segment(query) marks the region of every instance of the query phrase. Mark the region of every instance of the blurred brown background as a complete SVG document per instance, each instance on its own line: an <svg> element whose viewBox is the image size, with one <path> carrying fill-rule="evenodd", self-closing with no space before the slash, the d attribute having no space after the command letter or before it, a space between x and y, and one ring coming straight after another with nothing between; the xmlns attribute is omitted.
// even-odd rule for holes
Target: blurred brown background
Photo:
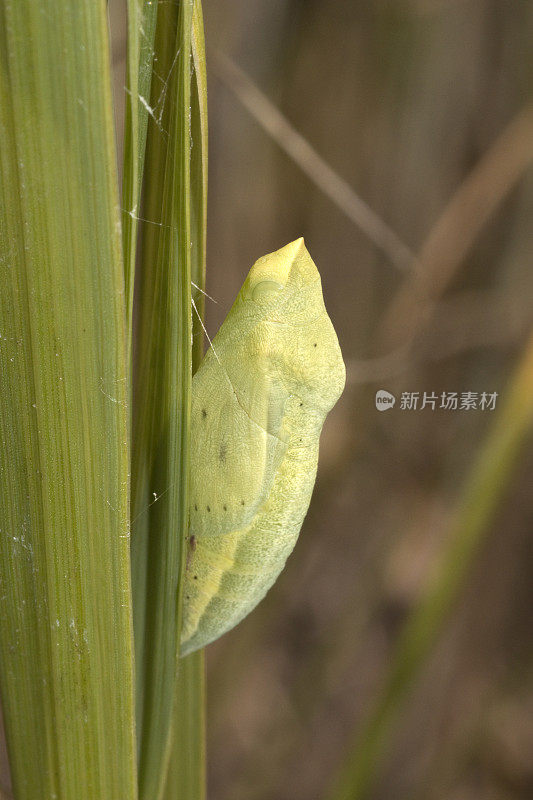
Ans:
<svg viewBox="0 0 533 800"><path fill-rule="evenodd" d="M533 5L521 0L204 0L209 76L210 176L207 291L217 302L207 304L207 328L214 335L253 261L302 234L321 272L327 308L337 330L348 369L348 386L325 426L316 490L299 542L274 590L247 620L208 649L208 755L210 800L313 800L324 797L352 739L375 706L402 624L425 592L432 567L445 550L465 479L495 415L489 411L401 410L401 392L499 392L498 404L533 325L532 221L533 217L533 48ZM533 457L527 447L504 500L487 533L467 581L398 720L371 795L376 800L530 800L533 796L533 496ZM308 143L399 238L378 227L371 238L356 222L359 211L349 195L344 211L293 162L243 105L244 80L218 54L229 55ZM115 26L114 60L119 88L125 42L120 28L121 2L109 3ZM376 390L386 389L398 397L395 408L382 414L375 409ZM270 114L247 92L256 113ZM326 171L326 192L339 187ZM422 259L409 261L399 243Z"/></svg>

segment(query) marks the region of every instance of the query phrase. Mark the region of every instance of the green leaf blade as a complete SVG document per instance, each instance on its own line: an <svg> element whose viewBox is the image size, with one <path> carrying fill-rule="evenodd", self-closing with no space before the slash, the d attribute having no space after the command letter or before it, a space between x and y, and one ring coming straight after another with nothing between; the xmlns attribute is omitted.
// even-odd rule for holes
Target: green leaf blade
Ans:
<svg viewBox="0 0 533 800"><path fill-rule="evenodd" d="M3 144L0 159L0 333L0 487L5 501L0 512L0 615L0 682L14 791L17 798L136 798L131 600L129 572L128 471L124 301L105 3L74 6L66 1L40 6L29 1L6 2L0 6L0 126Z"/></svg>
<svg viewBox="0 0 533 800"><path fill-rule="evenodd" d="M155 32L158 4L149 0L128 0L127 5L128 22L127 26L128 36L126 78L126 94L124 136L123 179L122 191L123 213L122 221L126 309L128 337L128 364L131 359L132 341L134 285L139 214L149 110L147 100L150 95Z"/></svg>
<svg viewBox="0 0 533 800"><path fill-rule="evenodd" d="M175 5L167 4L159 9L155 46L159 74L164 76L166 103L160 110L161 123L150 120L147 143L144 217L151 222L143 226L139 297L139 337L134 399L132 500L134 525L132 551L137 677L137 705L140 797L152 800L163 793L168 758L181 619L180 588L187 523L192 318L191 309L190 87L190 71L192 0ZM160 101L153 89L152 108Z"/></svg>
<svg viewBox="0 0 533 800"><path fill-rule="evenodd" d="M201 1L195 0L192 21L192 53L193 67L191 97L191 247L191 262L193 317L192 368L195 373L203 356L203 325L205 294L207 201L208 149L207 108L207 85L205 47ZM180 662L175 690L173 729L168 771L165 785L164 800L204 800L206 795L206 714L205 660L203 651L197 651Z"/></svg>

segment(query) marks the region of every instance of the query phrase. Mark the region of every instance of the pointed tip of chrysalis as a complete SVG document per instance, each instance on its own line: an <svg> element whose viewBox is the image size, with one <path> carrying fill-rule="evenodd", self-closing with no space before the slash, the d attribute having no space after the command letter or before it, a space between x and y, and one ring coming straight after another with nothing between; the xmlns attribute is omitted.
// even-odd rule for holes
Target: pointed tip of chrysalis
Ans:
<svg viewBox="0 0 533 800"><path fill-rule="evenodd" d="M298 248L302 246L305 246L304 238L305 237L301 236L296 239L287 245L287 247L292 246L296 248Z"/></svg>
<svg viewBox="0 0 533 800"><path fill-rule="evenodd" d="M316 281L319 277L318 272L305 246L304 239L300 237L276 251L266 255L256 261L250 272L249 278L254 284L265 280L274 281L285 287L289 282L302 285Z"/></svg>
<svg viewBox="0 0 533 800"><path fill-rule="evenodd" d="M281 254L290 259L296 258L300 251L305 249L305 243L303 237L299 237L299 238L289 243L279 250L277 252Z"/></svg>
<svg viewBox="0 0 533 800"><path fill-rule="evenodd" d="M277 252L287 261L288 266L288 273L287 277L292 276L292 279L299 283L307 284L316 281L319 277L318 271L305 245L304 237L300 237L289 244Z"/></svg>

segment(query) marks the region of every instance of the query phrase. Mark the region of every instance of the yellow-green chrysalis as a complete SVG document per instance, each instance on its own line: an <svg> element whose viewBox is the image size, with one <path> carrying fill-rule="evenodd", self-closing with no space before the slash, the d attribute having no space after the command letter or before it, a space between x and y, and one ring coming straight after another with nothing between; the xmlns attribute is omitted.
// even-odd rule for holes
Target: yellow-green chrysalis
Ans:
<svg viewBox="0 0 533 800"><path fill-rule="evenodd" d="M190 524L184 594L184 619L181 642L182 656L207 644L233 627L256 606L277 578L293 548L309 504L316 473L319 437L326 416L341 394L345 381L345 369L336 335L324 305L319 273L304 245L302 238L258 260L250 271L235 302L192 381Z"/></svg>

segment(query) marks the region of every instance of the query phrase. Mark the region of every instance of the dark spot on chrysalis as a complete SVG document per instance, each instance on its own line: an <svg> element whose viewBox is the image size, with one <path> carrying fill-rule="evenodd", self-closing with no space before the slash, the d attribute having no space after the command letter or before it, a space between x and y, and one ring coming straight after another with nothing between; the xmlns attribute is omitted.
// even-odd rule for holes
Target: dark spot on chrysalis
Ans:
<svg viewBox="0 0 533 800"><path fill-rule="evenodd" d="M209 505L206 506L208 512L210 512L210 510L211 510Z"/></svg>
<svg viewBox="0 0 533 800"><path fill-rule="evenodd" d="M224 512L225 511L227 511L227 507L225 504L223 507Z"/></svg>
<svg viewBox="0 0 533 800"><path fill-rule="evenodd" d="M202 417L205 419L207 417L207 413L206 409L202 409Z"/></svg>
<svg viewBox="0 0 533 800"><path fill-rule="evenodd" d="M301 408L303 405L303 404L301 401L299 405Z"/></svg>
<svg viewBox="0 0 533 800"><path fill-rule="evenodd" d="M243 500L241 500L241 505L243 506L245 505L245 501Z"/></svg>
<svg viewBox="0 0 533 800"><path fill-rule="evenodd" d="M187 600L190 599L190 595L186 595L186 598Z"/></svg>
<svg viewBox="0 0 533 800"><path fill-rule="evenodd" d="M198 511L198 507L196 503L194 506L195 511Z"/></svg>
<svg viewBox="0 0 533 800"><path fill-rule="evenodd" d="M219 454L219 458L222 463L226 462L227 446L226 442L222 442L220 446Z"/></svg>
<svg viewBox="0 0 533 800"><path fill-rule="evenodd" d="M196 575L193 576L195 581L196 580L198 579L198 576Z"/></svg>
<svg viewBox="0 0 533 800"><path fill-rule="evenodd" d="M314 343L314 347L316 348L317 347L317 343Z"/></svg>

